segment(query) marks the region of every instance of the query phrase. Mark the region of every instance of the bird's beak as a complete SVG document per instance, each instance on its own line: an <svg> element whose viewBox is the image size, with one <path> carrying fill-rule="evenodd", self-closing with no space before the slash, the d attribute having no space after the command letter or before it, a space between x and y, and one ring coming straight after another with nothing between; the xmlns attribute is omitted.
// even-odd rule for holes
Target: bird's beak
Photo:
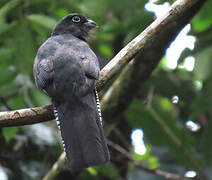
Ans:
<svg viewBox="0 0 212 180"><path fill-rule="evenodd" d="M93 28L99 28L99 25L98 27L97 23L90 19L88 19L88 20L85 24L90 27Z"/></svg>

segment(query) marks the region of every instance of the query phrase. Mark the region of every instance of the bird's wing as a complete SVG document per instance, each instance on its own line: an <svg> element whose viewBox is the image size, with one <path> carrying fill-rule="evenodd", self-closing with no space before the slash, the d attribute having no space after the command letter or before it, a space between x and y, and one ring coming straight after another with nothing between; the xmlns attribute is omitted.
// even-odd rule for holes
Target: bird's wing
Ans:
<svg viewBox="0 0 212 180"><path fill-rule="evenodd" d="M87 51L83 54L85 54L84 56L84 60L83 58L82 64L85 74L88 78L98 80L99 76L100 69L99 67L99 63L98 59L92 50L88 47Z"/></svg>
<svg viewBox="0 0 212 180"><path fill-rule="evenodd" d="M46 59L38 60L36 56L34 67L34 71L35 81L38 88L41 89L45 90L50 84L52 82L54 73L53 68L53 61L49 59Z"/></svg>

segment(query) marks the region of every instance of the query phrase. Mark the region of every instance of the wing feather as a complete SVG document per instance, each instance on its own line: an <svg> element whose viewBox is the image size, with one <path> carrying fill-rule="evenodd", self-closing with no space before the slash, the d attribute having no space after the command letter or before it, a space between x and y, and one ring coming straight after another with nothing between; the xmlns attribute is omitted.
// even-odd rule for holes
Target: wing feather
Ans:
<svg viewBox="0 0 212 180"><path fill-rule="evenodd" d="M34 68L34 73L36 85L39 89L41 89L45 90L52 82L54 74L53 67L53 61L49 59L42 59L41 61L37 61L37 63L35 63Z"/></svg>

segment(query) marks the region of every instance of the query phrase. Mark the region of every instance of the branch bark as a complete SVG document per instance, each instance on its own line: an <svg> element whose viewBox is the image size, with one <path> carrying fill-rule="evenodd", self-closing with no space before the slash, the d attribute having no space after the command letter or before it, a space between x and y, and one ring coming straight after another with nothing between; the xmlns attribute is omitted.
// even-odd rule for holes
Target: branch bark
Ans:
<svg viewBox="0 0 212 180"><path fill-rule="evenodd" d="M133 62L129 64L110 88L105 95L102 100L102 108L105 113L103 114L104 118L113 121L113 117L116 117L123 113L132 100L141 89L145 81L148 79L152 72L157 66L160 60L163 56L166 49L182 28L186 25L199 9L205 1L196 1L196 3L193 1L177 1L173 5L171 10L168 12L173 15L177 15L175 17L164 15L169 19L163 22L158 26L154 28L161 29L157 33L148 40L142 48L140 52ZM183 9L180 4L183 2L185 3L192 3L193 5L191 9L189 5L185 5ZM188 11L184 11L186 6ZM145 31L149 30L147 28Z"/></svg>
<svg viewBox="0 0 212 180"><path fill-rule="evenodd" d="M31 108L24 109L11 111L0 112L0 127L4 127L17 126L27 125L37 123L51 120L55 118L53 111L53 105L47 105L47 106Z"/></svg>
<svg viewBox="0 0 212 180"><path fill-rule="evenodd" d="M154 37L157 37L165 28L168 29L177 23L184 22L188 23L188 22L193 16L197 10L195 9L199 9L205 0L200 1L200 0L179 0L174 3L169 11L162 17L157 19L141 33L123 48L106 66L102 69L100 74L100 78L97 84L97 90L100 91L119 71L131 60L140 52L144 52L145 48L149 46L154 44L153 41ZM32 113L33 110L37 111L37 109L33 108L26 109L22 110L16 110L17 113L13 112L0 112L0 127L4 127L22 125L32 124L46 121L54 119L53 112L53 106L49 105L44 107L42 113L36 114L38 113ZM190 12L190 16L186 17L186 19L179 19L185 12ZM46 107L50 111L49 114L46 110ZM191 7L193 10L188 11ZM40 106L39 110L43 109Z"/></svg>

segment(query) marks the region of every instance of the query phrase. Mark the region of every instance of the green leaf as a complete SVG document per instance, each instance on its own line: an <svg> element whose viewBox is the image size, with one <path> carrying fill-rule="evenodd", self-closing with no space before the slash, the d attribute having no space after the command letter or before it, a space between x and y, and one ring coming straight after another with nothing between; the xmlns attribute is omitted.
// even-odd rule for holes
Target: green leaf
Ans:
<svg viewBox="0 0 212 180"><path fill-rule="evenodd" d="M36 38L34 34L30 29L28 23L27 25L26 21L22 22L23 21L19 22L19 25L16 30L15 34L13 34L13 38L12 38L7 41L8 45L10 45L15 50L14 55L15 53L15 59L14 57L13 62L18 71L23 74L31 75L32 73L33 60L36 54L35 42L36 44L35 38Z"/></svg>
<svg viewBox="0 0 212 180"><path fill-rule="evenodd" d="M196 59L194 69L194 73L197 78L197 79L201 80L205 80L206 79L212 74L211 71L211 63L212 53L211 49L212 47L207 47L209 48L205 49L204 50L199 52L195 57Z"/></svg>
<svg viewBox="0 0 212 180"><path fill-rule="evenodd" d="M112 57L113 53L111 47L108 45L103 44L99 46L99 50L103 56L104 55L107 59L108 58Z"/></svg>
<svg viewBox="0 0 212 180"><path fill-rule="evenodd" d="M68 14L68 10L63 8L61 8L57 10L56 13L59 18L61 18L67 15Z"/></svg>
<svg viewBox="0 0 212 180"><path fill-rule="evenodd" d="M212 137L212 133L211 129L212 127L212 123L209 121L202 134L200 141L200 149L203 154L205 162L209 165L211 165L212 163L212 145L210 136L211 137Z"/></svg>
<svg viewBox="0 0 212 180"><path fill-rule="evenodd" d="M7 64L9 65L10 63L11 65L11 61L13 53L13 49L9 48L1 48L0 51L0 64L4 64L2 63Z"/></svg>
<svg viewBox="0 0 212 180"><path fill-rule="evenodd" d="M1 26L0 30L0 34L1 34L8 31L11 28L17 23L15 22L11 22L9 25L6 21L6 15L14 8L19 4L21 0L11 0L2 7L0 9L0 26Z"/></svg>
<svg viewBox="0 0 212 180"><path fill-rule="evenodd" d="M39 14L34 14L27 16L27 19L31 21L32 22L33 22L46 28L52 30L57 23L58 22L54 19L48 16L43 15Z"/></svg>
<svg viewBox="0 0 212 180"><path fill-rule="evenodd" d="M0 77L4 77L5 78L0 78L0 82L1 86L3 83L4 85L10 83L11 83L12 79L13 81L16 76L17 72L13 70L11 70L8 68L6 69L4 69L0 70Z"/></svg>
<svg viewBox="0 0 212 180"><path fill-rule="evenodd" d="M122 30L126 30L124 28L124 24L120 22L117 18L114 18L112 19L106 23L102 26L103 31L108 32L112 32L118 34L122 32L124 31Z"/></svg>
<svg viewBox="0 0 212 180"><path fill-rule="evenodd" d="M5 18L6 14L11 10L17 6L21 1L22 0L12 0L7 3L2 7L1 6L0 13L0 19L3 18Z"/></svg>
<svg viewBox="0 0 212 180"><path fill-rule="evenodd" d="M91 175L95 176L99 173L94 169L96 168L90 167L86 169Z"/></svg>
<svg viewBox="0 0 212 180"><path fill-rule="evenodd" d="M4 130L2 131L3 133L4 138L5 136L6 142L8 142L13 138L14 138L17 133L19 129L18 127L7 127L2 129Z"/></svg>
<svg viewBox="0 0 212 180"><path fill-rule="evenodd" d="M141 160L146 163L147 163L149 168L154 169L159 167L160 165L158 161L157 157L153 156L151 153L151 149L146 143L145 147L146 145L146 150L145 154L141 155L142 154L138 154L133 151L132 153L133 159L137 161L141 161Z"/></svg>
<svg viewBox="0 0 212 180"><path fill-rule="evenodd" d="M39 90L36 88L31 88L29 91L30 100L31 98L32 100L36 106L41 106L51 103L51 101L49 97L44 93L40 90Z"/></svg>
<svg viewBox="0 0 212 180"><path fill-rule="evenodd" d="M84 0L82 2L78 4L79 11L83 12L83 14L85 14L90 18L96 21L98 24L102 22L105 15L105 13L107 9L108 5L108 1L102 0L94 0L90 1Z"/></svg>
<svg viewBox="0 0 212 180"><path fill-rule="evenodd" d="M103 168L99 167L95 167L96 170L99 170L97 171L103 174L107 177L109 178L107 179L119 179L120 177L119 173L116 167L112 164L107 164L106 166L105 164Z"/></svg>
<svg viewBox="0 0 212 180"><path fill-rule="evenodd" d="M197 15L193 18L192 23L192 27L195 31L200 32L205 30L211 26L212 24L212 19L211 21L212 13L211 9L212 5L212 1L210 0L208 1L206 1L203 7Z"/></svg>
<svg viewBox="0 0 212 180"><path fill-rule="evenodd" d="M8 101L8 103L12 109L20 109L24 107L28 107L26 101L25 103L25 99L24 92L23 93L19 93L18 95Z"/></svg>

